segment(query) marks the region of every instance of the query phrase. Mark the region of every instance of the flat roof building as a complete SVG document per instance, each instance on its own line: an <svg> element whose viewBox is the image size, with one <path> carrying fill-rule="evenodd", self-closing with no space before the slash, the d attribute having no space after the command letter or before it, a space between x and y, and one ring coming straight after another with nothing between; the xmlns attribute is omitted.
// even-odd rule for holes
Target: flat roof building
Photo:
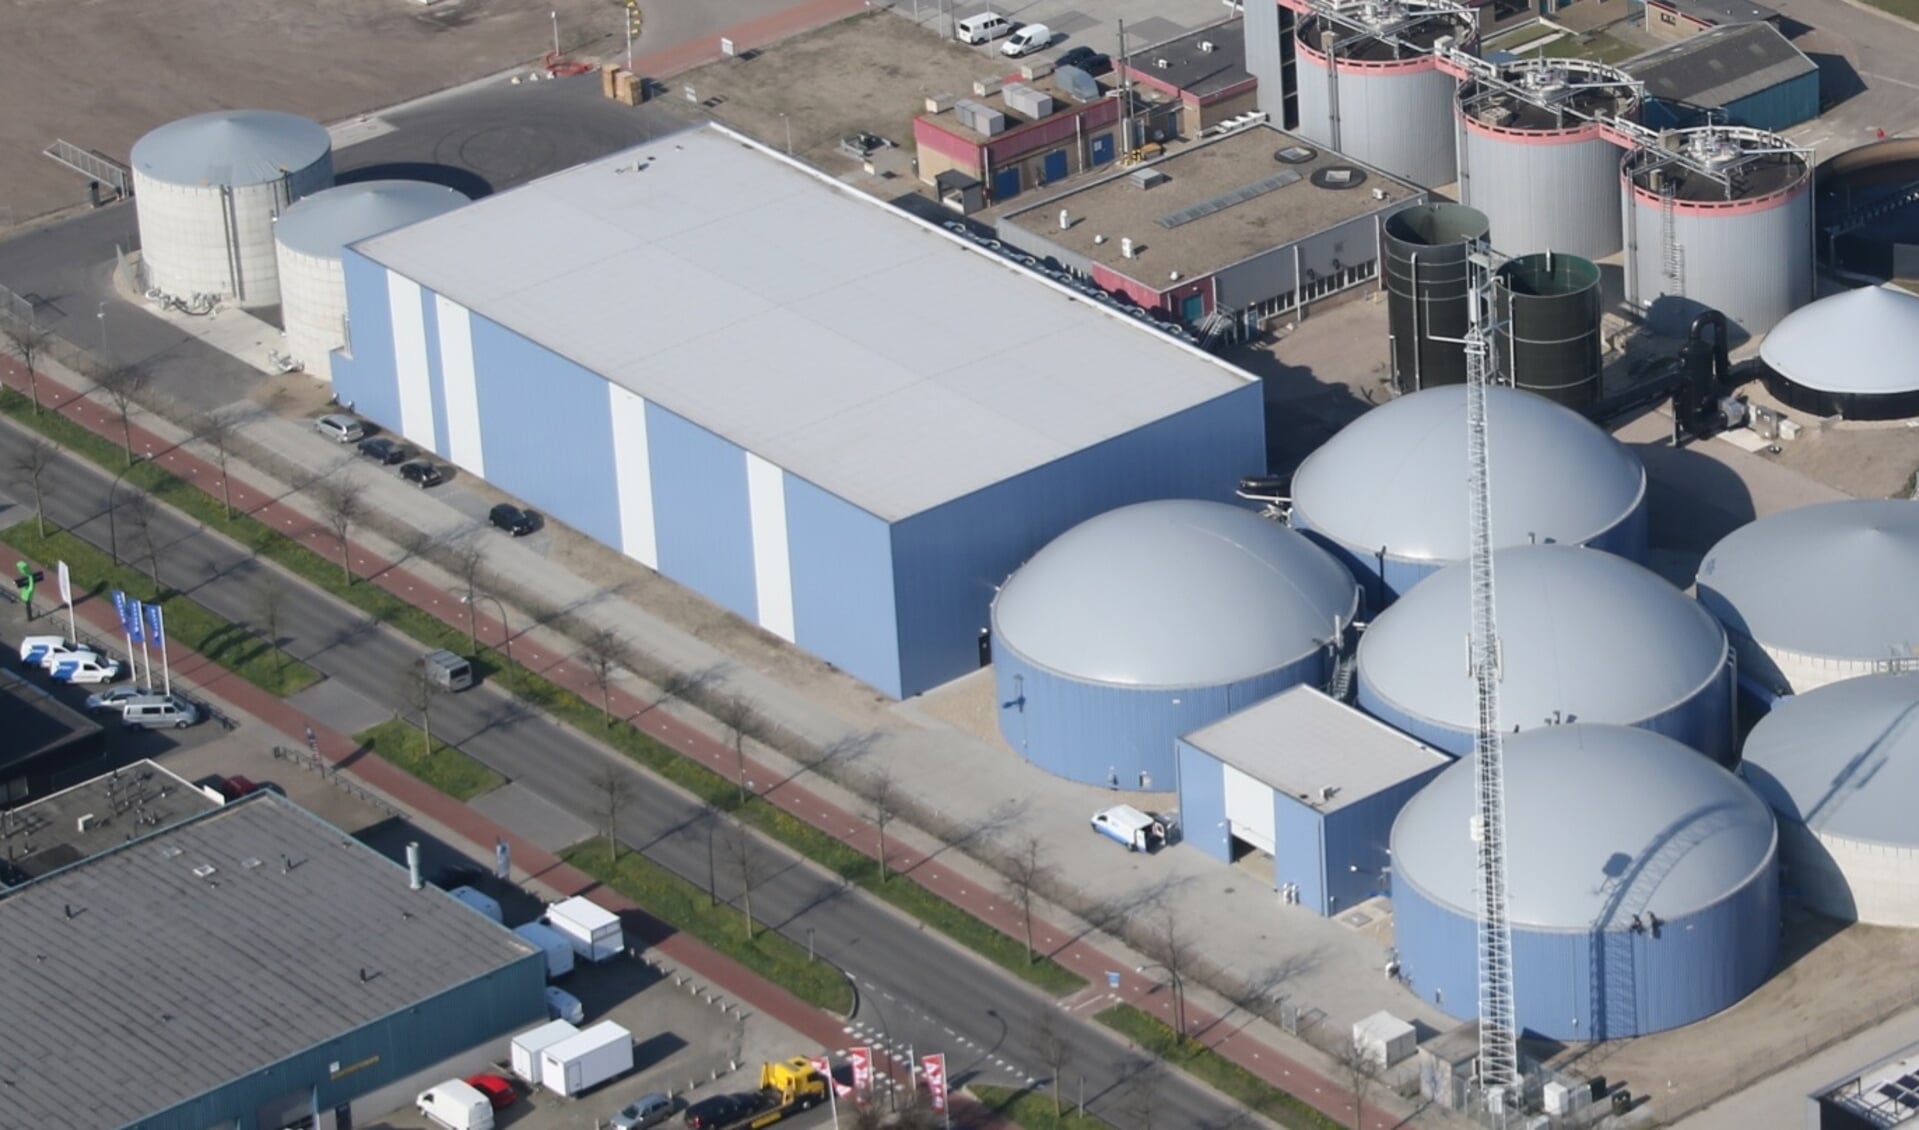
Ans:
<svg viewBox="0 0 1919 1130"><path fill-rule="evenodd" d="M1179 108L1177 122L1178 134L1190 139L1200 138L1203 132L1235 117L1258 109L1257 79L1247 70L1245 29L1241 18L1233 18L1133 52L1128 60L1115 61L1118 75L1177 101Z"/></svg>
<svg viewBox="0 0 1919 1130"><path fill-rule="evenodd" d="M353 342L334 362L335 390L366 416L892 696L912 695L978 667L992 593L1029 555L1078 522L1119 505L1165 497L1228 498L1237 477L1265 463L1259 383L1248 374L722 128L676 133L349 248L344 258Z"/></svg>
<svg viewBox="0 0 1919 1130"><path fill-rule="evenodd" d="M1036 59L1023 67L1037 77L1026 79L1022 70L977 81L972 91L928 97L926 111L915 118L913 128L920 180L941 187L943 200L954 175L978 180L986 202L1002 203L1026 192L1111 163L1144 136L1139 125L1122 129L1122 102L1095 78L1074 68L1055 73L1050 62Z"/></svg>
<svg viewBox="0 0 1919 1130"><path fill-rule="evenodd" d="M0 862L0 889L18 886L77 863L139 837L147 836L221 806L220 801L150 760L144 760L51 794L0 817L0 837L5 843L5 860Z"/></svg>
<svg viewBox="0 0 1919 1130"><path fill-rule="evenodd" d="M1919 1043L1906 1047L1874 1063L1850 1072L1808 1095L1809 1109L1806 1125L1814 1130L1879 1130L1906 1125L1919 1117Z"/></svg>
<svg viewBox="0 0 1919 1130"><path fill-rule="evenodd" d="M1820 112L1820 83L1818 67L1770 22L1748 22L1710 28L1679 42L1647 52L1620 65L1622 69L1645 85L1646 102L1642 106L1643 123L1655 129L1686 128L1706 124L1709 117L1715 122L1779 131L1812 119Z"/></svg>
<svg viewBox="0 0 1919 1130"><path fill-rule="evenodd" d="M1646 0L1644 17L1646 30L1656 38L1681 39L1716 27L1759 22L1778 24L1781 15L1774 9L1748 0Z"/></svg>
<svg viewBox="0 0 1919 1130"><path fill-rule="evenodd" d="M1426 198L1419 188L1264 124L1246 127L1001 218L1000 238L1037 256L1052 259L1151 310L1160 310L1198 327L1217 312L1236 325L1278 314L1377 277L1383 219Z"/></svg>
<svg viewBox="0 0 1919 1130"><path fill-rule="evenodd" d="M11 964L0 999L0 1024L10 1036L0 1054L7 1124L54 1130L138 1126L145 1130L203 1130L210 1126L274 1130L350 1107L354 1099L543 1015L544 958L531 944L468 910L438 888L410 889L406 871L281 797L260 793L124 841L0 894L0 950Z"/></svg>
<svg viewBox="0 0 1919 1130"><path fill-rule="evenodd" d="M105 734L99 723L70 707L17 671L0 669L0 748L0 810L45 795L93 765L104 752Z"/></svg>

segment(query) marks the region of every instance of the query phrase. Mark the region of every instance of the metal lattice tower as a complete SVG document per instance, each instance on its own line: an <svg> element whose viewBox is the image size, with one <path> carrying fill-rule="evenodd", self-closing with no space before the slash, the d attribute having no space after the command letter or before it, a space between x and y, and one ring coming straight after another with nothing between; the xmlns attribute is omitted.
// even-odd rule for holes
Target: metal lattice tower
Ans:
<svg viewBox="0 0 1919 1130"><path fill-rule="evenodd" d="M1489 263L1482 252L1472 254L1474 281L1465 346L1467 369L1471 599L1470 659L1476 694L1475 756L1477 809L1471 831L1476 841L1478 920L1479 1072L1491 1111L1502 1114L1516 1108L1520 1094L1511 943L1506 878L1503 753L1499 714L1500 648L1496 628L1488 427L1488 405L1493 366L1491 329L1488 325Z"/></svg>

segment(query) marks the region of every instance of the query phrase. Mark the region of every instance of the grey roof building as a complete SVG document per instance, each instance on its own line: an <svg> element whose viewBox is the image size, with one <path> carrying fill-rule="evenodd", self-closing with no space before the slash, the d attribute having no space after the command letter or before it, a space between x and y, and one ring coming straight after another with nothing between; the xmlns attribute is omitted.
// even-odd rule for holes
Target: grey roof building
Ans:
<svg viewBox="0 0 1919 1130"><path fill-rule="evenodd" d="M16 671L0 669L0 733L6 736L0 743L0 809L49 794L60 783L98 758L104 750L104 733L99 723L70 707Z"/></svg>
<svg viewBox="0 0 1919 1130"><path fill-rule="evenodd" d="M1674 44L1649 51L1622 64L1622 69L1645 85L1647 123L1657 128L1680 128L1703 124L1705 112L1712 111L1717 122L1776 130L1785 129L1818 115L1820 92L1818 67L1771 23L1761 20L1754 22L1732 22L1710 28Z"/></svg>
<svg viewBox="0 0 1919 1130"><path fill-rule="evenodd" d="M138 1125L145 1130L204 1130L208 1126L279 1127L340 1105L543 1014L544 963L537 949L433 888L410 890L405 871L279 796L262 793L147 834L126 814L114 818L134 839L0 894L0 1025L10 1035L0 1053L8 1125L85 1130Z"/></svg>

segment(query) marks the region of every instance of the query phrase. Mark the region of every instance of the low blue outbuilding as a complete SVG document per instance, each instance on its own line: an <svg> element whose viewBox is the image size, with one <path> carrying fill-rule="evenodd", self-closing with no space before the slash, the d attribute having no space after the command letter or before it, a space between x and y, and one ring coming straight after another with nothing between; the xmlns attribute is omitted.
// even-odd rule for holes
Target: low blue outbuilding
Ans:
<svg viewBox="0 0 1919 1130"><path fill-rule="evenodd" d="M1643 123L1655 129L1687 128L1711 124L1726 124L1781 131L1817 117L1822 109L1819 67L1770 22L1757 21L1717 26L1624 62L1621 68L1645 84L1646 98L1641 110Z"/></svg>

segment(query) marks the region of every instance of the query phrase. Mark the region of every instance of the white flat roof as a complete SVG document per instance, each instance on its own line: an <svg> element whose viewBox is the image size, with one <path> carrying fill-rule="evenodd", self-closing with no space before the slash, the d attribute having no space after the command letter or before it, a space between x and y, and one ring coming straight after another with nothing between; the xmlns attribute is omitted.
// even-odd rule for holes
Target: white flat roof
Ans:
<svg viewBox="0 0 1919 1130"><path fill-rule="evenodd" d="M1310 687L1301 684L1185 736L1185 742L1283 793L1327 813L1451 762L1452 758ZM1319 801L1319 790L1328 786L1335 791L1326 802Z"/></svg>
<svg viewBox="0 0 1919 1130"><path fill-rule="evenodd" d="M1230 392L1255 378L1070 292L720 127L710 126L660 138L355 246L373 260L886 520L899 520Z"/></svg>

